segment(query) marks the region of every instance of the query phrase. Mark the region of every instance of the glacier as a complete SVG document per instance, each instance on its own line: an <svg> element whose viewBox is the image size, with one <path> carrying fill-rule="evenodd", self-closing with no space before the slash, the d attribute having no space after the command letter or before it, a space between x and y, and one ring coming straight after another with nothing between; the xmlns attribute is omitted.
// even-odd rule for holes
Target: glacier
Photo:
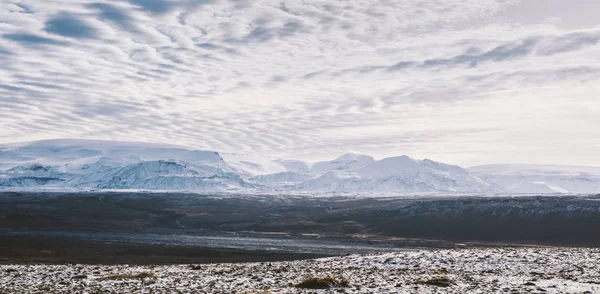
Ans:
<svg viewBox="0 0 600 294"><path fill-rule="evenodd" d="M173 145L132 142L58 139L0 145L0 190L128 190L161 191L277 193L287 192L310 193L474 193L487 194L510 193L594 193L600 191L600 168L586 167L562 167L519 165L492 165L464 168L427 159L417 160L405 155L376 160L371 156L352 153L345 154L332 160L312 163L288 159L273 159L266 156L253 156L201 150Z"/></svg>

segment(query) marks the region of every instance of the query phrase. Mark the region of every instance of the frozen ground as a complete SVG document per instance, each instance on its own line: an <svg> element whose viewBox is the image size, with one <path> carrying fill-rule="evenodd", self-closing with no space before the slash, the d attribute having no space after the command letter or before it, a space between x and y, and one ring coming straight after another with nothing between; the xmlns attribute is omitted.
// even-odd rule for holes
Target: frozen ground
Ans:
<svg viewBox="0 0 600 294"><path fill-rule="evenodd" d="M489 249L429 250L369 255L355 255L304 261L261 263L149 266L44 265L0 265L0 293L600 293L600 249L534 248L493 248ZM328 277L349 282L347 287L334 287L322 290L302 289L294 287L308 277ZM434 286L427 283L437 280Z"/></svg>

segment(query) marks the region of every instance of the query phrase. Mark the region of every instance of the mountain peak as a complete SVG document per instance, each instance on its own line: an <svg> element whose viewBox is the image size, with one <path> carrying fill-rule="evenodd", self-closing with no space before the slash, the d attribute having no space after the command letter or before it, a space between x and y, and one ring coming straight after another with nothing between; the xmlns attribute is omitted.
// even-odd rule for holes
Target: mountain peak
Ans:
<svg viewBox="0 0 600 294"><path fill-rule="evenodd" d="M512 193L555 193L560 192L595 193L600 190L600 167L570 167L527 165L497 165L474 167L467 171L461 167L427 159L417 160L405 155L390 157L375 161L371 156L354 153L347 153L335 159L311 164L294 160L274 160L265 156L226 154L222 158L218 152L191 149L170 145L130 142L61 139L9 144L0 144L0 189L18 189L22 188L133 189L201 191L241 191L247 189L255 191L306 191L381 192L486 192L504 191Z"/></svg>
<svg viewBox="0 0 600 294"><path fill-rule="evenodd" d="M331 161L318 162L312 165L311 171L320 173L322 172L348 170L355 170L363 167L373 163L374 161L373 157L370 156L351 153L348 153L337 158Z"/></svg>
<svg viewBox="0 0 600 294"><path fill-rule="evenodd" d="M424 168L419 162L405 155L400 156L389 157L375 162L361 169L361 173L366 174L374 173L378 174L385 173L395 174L396 173L417 173Z"/></svg>
<svg viewBox="0 0 600 294"><path fill-rule="evenodd" d="M416 163L418 162L414 159L406 155L402 155L400 156L388 157L383 159L377 162L396 164Z"/></svg>
<svg viewBox="0 0 600 294"><path fill-rule="evenodd" d="M373 161L373 157L366 155L354 153L347 153L335 159L335 161L350 161L365 160L369 160Z"/></svg>

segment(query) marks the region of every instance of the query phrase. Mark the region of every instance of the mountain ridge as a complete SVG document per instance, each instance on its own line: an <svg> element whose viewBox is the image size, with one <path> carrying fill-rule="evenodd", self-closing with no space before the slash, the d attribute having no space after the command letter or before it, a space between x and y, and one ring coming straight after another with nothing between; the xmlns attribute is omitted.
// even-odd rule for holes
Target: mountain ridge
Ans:
<svg viewBox="0 0 600 294"><path fill-rule="evenodd" d="M384 193L423 193L427 192L466 193L591 193L600 191L600 169L587 168L584 172L574 173L570 170L563 173L549 170L549 166L513 165L489 165L473 167L466 169L456 165L447 164L428 159L419 160L403 155L376 160L369 155L346 153L332 160L312 163L296 160L280 159L274 160L264 156L252 156L201 150L173 145L135 142L66 139L0 144L0 188L5 190L25 188L32 189L121 189L218 192L254 192L258 191L289 192Z"/></svg>

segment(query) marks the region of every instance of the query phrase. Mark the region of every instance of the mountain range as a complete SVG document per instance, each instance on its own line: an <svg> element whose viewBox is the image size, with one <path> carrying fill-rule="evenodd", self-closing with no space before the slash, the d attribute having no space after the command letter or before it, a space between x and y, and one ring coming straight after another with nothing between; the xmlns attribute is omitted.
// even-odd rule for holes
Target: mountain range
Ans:
<svg viewBox="0 0 600 294"><path fill-rule="evenodd" d="M196 150L172 145L126 142L85 140L46 140L40 141L0 145L0 189L7 190L72 190L145 190L211 192L302 192L369 193L424 193L428 192L496 194L505 193L600 193L600 167L547 166L539 165L487 165L465 169L455 165L450 165L427 159L417 160L404 155L376 160L371 156L349 153L330 161L311 163L301 161Z"/></svg>

